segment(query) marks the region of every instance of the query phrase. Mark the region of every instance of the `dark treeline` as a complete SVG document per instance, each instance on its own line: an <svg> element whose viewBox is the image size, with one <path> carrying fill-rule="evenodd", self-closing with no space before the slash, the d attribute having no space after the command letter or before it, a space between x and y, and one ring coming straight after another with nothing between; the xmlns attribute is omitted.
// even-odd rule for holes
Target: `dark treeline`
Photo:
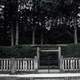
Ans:
<svg viewBox="0 0 80 80"><path fill-rule="evenodd" d="M51 44L68 43L76 43L80 41L80 34L79 36L80 30L80 17L79 19L80 13L79 15L80 2L79 0L75 1L77 0L2 0L0 4L0 9L3 9L1 10L0 11L0 44L1 46L8 45L15 46L13 45L24 44ZM77 39L78 36L78 41Z"/></svg>

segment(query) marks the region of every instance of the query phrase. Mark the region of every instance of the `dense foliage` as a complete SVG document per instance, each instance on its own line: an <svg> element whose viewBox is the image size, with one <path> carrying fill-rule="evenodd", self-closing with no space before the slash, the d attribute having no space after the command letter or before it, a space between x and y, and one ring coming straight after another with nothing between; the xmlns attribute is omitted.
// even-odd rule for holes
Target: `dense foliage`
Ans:
<svg viewBox="0 0 80 80"><path fill-rule="evenodd" d="M12 57L19 58L26 58L24 57L29 58L34 58L32 57L36 56L36 48L29 46L17 46L15 47L0 47L0 57L3 58L14 58Z"/></svg>
<svg viewBox="0 0 80 80"><path fill-rule="evenodd" d="M38 44L42 44L40 43L49 44L67 43L73 43L74 39L74 26L78 27L77 28L78 34L78 41L80 41L80 34L79 36L80 30L80 19L77 15L79 12L79 6L80 2L79 0L75 1L77 0L2 0L2 4L1 2L0 5L4 5L4 7L0 13L0 45L10 45L12 43L13 45L18 44L33 44L31 43ZM18 26L18 28L15 27Z"/></svg>
<svg viewBox="0 0 80 80"><path fill-rule="evenodd" d="M80 57L80 44L76 45L72 44L69 45L64 47L62 47L62 55L65 57Z"/></svg>

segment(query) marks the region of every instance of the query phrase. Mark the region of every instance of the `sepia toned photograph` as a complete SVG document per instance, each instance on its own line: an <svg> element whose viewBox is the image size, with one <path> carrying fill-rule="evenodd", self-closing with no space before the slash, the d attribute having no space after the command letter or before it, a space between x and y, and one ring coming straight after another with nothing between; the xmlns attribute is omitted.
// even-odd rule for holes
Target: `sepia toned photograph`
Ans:
<svg viewBox="0 0 80 80"><path fill-rule="evenodd" d="M80 80L80 0L0 0L0 80Z"/></svg>

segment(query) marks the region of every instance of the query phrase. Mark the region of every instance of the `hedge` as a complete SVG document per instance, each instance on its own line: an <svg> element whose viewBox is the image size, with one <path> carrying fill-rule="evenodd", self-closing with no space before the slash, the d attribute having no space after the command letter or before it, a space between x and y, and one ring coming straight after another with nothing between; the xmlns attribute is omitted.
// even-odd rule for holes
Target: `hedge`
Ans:
<svg viewBox="0 0 80 80"><path fill-rule="evenodd" d="M80 57L80 44L75 44L77 45L74 44L73 44L66 46L62 47L62 55L65 57Z"/></svg>
<svg viewBox="0 0 80 80"><path fill-rule="evenodd" d="M19 58L18 57L24 58L22 57L29 57L27 58L34 57L36 54L36 48L29 46L17 46L13 47L0 47L0 57L2 58L6 58L4 57L8 58L13 57Z"/></svg>
<svg viewBox="0 0 80 80"><path fill-rule="evenodd" d="M22 46L24 45L18 45L20 46L10 47L0 47L0 57L3 58L8 58L12 57L21 58L26 58L24 57L30 58L35 56L36 54L36 47L30 46L24 46L26 45ZM72 45L65 46L61 48L62 50L62 55L65 57L80 57L80 44L74 45L75 44L70 44ZM45 47L49 49L51 48L47 47Z"/></svg>

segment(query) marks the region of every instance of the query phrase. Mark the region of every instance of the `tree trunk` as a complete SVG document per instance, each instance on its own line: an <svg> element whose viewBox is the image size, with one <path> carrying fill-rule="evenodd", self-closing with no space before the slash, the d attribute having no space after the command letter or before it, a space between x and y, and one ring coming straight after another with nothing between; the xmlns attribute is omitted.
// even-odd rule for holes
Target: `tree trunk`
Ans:
<svg viewBox="0 0 80 80"><path fill-rule="evenodd" d="M43 32L41 32L41 45L43 45Z"/></svg>
<svg viewBox="0 0 80 80"><path fill-rule="evenodd" d="M74 27L74 44L77 44L78 43L77 36L77 28L76 24L76 20L75 18Z"/></svg>
<svg viewBox="0 0 80 80"><path fill-rule="evenodd" d="M16 23L16 36L15 41L15 45L18 45L19 39L19 30L18 23Z"/></svg>
<svg viewBox="0 0 80 80"><path fill-rule="evenodd" d="M75 25L74 30L74 44L77 44L78 43L77 36L77 27Z"/></svg>
<svg viewBox="0 0 80 80"><path fill-rule="evenodd" d="M34 46L35 42L35 29L33 29L32 36L32 43Z"/></svg>
<svg viewBox="0 0 80 80"><path fill-rule="evenodd" d="M11 46L14 46L14 34L13 25L11 25Z"/></svg>

